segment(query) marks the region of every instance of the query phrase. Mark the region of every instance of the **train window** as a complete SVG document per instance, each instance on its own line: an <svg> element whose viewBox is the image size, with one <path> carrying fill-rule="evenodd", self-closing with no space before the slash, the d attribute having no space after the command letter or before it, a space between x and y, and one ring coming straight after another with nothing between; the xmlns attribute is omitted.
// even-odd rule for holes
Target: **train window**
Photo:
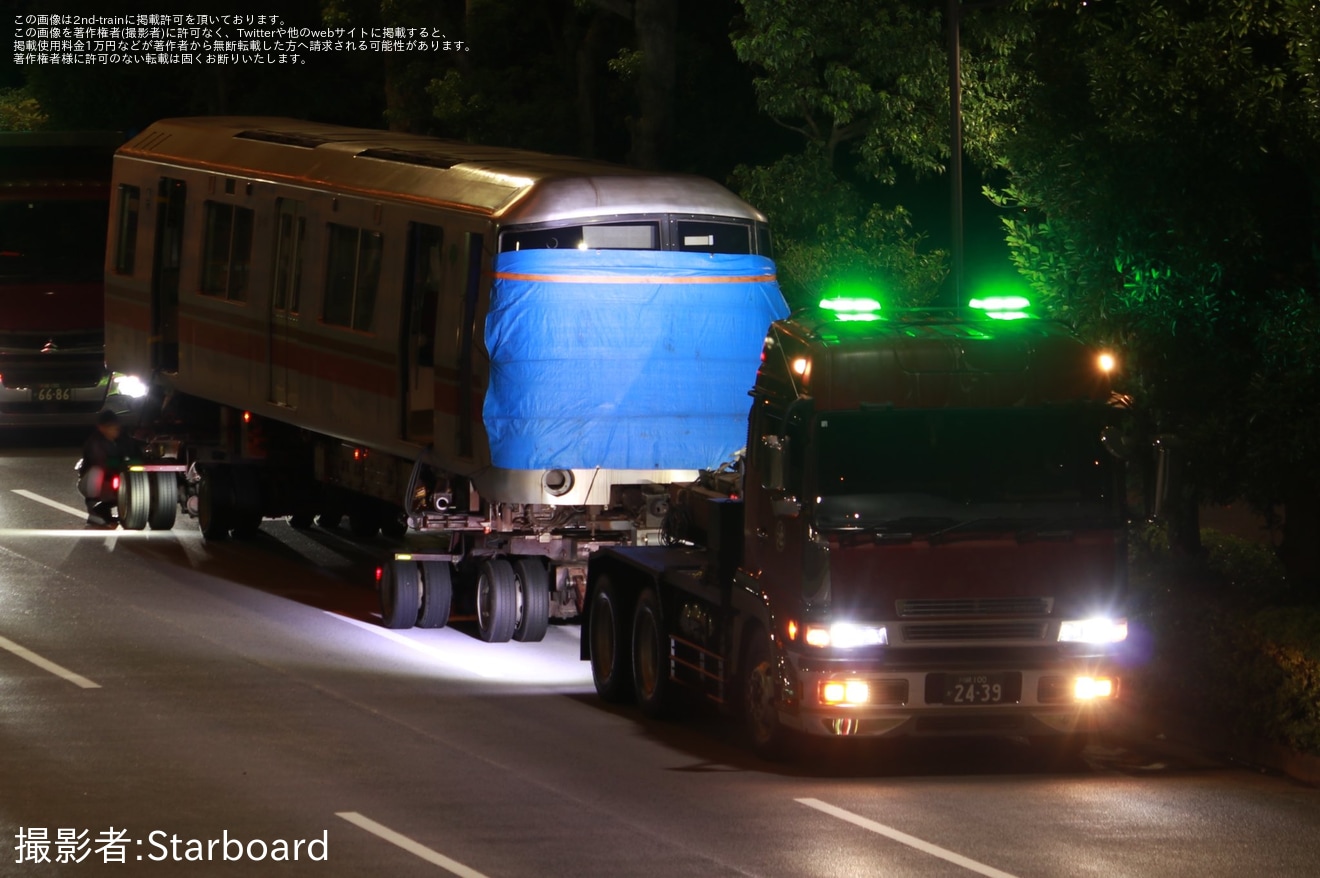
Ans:
<svg viewBox="0 0 1320 878"><path fill-rule="evenodd" d="M322 318L326 324L346 327L365 332L371 331L383 248L383 236L377 232L331 223L329 227L329 246L324 304Z"/></svg>
<svg viewBox="0 0 1320 878"><path fill-rule="evenodd" d="M134 270L137 242L138 219L140 204L140 187L121 184L118 188L119 198L115 258L115 273L122 275L132 275Z"/></svg>
<svg viewBox="0 0 1320 878"><path fill-rule="evenodd" d="M253 221L253 210L208 200L205 204L203 257L200 292L205 295L221 297L238 302L246 301L249 276Z"/></svg>
<svg viewBox="0 0 1320 878"><path fill-rule="evenodd" d="M681 221L676 222L677 250L731 254L751 254L751 238L749 225L744 224L703 221Z"/></svg>
<svg viewBox="0 0 1320 878"><path fill-rule="evenodd" d="M303 257L303 244L305 237L305 221L302 202L285 199L277 199L277 222L273 277L272 305L275 309L295 314L300 311L300 291Z"/></svg>
<svg viewBox="0 0 1320 878"><path fill-rule="evenodd" d="M500 239L500 252L534 249L615 249L648 250L658 249L658 224L654 222L626 223L577 225L531 230L512 230L504 232Z"/></svg>

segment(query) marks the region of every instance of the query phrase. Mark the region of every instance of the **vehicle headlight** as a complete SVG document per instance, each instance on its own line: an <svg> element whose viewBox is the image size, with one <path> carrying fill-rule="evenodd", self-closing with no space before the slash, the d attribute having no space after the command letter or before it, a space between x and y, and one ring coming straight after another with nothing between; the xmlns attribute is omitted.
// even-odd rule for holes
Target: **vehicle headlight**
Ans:
<svg viewBox="0 0 1320 878"><path fill-rule="evenodd" d="M849 623L836 623L829 625L807 625L803 640L810 646L821 648L831 647L841 649L847 649L866 646L888 645L887 632L885 626L868 626Z"/></svg>
<svg viewBox="0 0 1320 878"><path fill-rule="evenodd" d="M128 375L116 373L111 376L110 389L111 394L118 394L133 398L141 398L147 395L149 391L148 385L135 375Z"/></svg>
<svg viewBox="0 0 1320 878"><path fill-rule="evenodd" d="M1127 620L1102 617L1096 617L1083 620L1071 620L1062 622L1058 640L1062 642L1070 642L1096 644L1118 643L1126 639L1128 631Z"/></svg>

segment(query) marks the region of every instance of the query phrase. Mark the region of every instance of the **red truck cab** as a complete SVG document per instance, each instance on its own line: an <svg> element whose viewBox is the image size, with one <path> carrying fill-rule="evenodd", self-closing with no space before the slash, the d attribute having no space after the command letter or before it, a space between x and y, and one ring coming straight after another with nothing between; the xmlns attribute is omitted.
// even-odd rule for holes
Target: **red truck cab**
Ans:
<svg viewBox="0 0 1320 878"><path fill-rule="evenodd" d="M669 549L604 549L592 561L583 657L591 659L598 692L611 699L632 691L643 708L656 713L674 683L691 685L744 715L753 747L767 754L779 752L791 730L811 736L978 735L1059 738L1096 727L1120 693L1119 652L1126 637L1124 475L1102 438L1120 416L1108 381L1114 358L1085 344L1060 324L1032 318L1023 299L990 300L962 313L931 310L886 314L874 300L828 299L816 308L771 325L752 395L748 446L740 488L721 476L676 493Z"/></svg>

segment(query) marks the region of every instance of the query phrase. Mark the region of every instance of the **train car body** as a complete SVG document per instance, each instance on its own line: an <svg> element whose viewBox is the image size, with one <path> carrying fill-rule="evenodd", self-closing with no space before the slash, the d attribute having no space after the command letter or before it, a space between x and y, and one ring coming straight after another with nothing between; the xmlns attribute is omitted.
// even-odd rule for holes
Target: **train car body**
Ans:
<svg viewBox="0 0 1320 878"><path fill-rule="evenodd" d="M150 378L155 391L142 413L156 456L188 469L182 499L210 536L253 530L264 516L348 516L362 534L406 519L412 530L444 534L446 549L429 554L431 565L495 559L477 572L498 623L510 616L499 605L511 579L521 607L527 578L548 580L569 615L588 551L602 540L645 540L663 517L664 486L725 461L744 442L745 404L766 326L787 311L775 283L764 216L718 185L697 177L653 174L576 159L401 134L267 118L202 118L159 121L120 149L115 159L112 226L106 260L106 352L113 369ZM425 570L386 565L386 621L406 625L425 610Z"/></svg>

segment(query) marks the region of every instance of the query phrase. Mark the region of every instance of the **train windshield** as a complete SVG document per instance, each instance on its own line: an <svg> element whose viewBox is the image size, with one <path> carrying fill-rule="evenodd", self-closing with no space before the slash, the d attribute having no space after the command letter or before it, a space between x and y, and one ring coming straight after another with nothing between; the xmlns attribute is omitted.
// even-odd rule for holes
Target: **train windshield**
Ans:
<svg viewBox="0 0 1320 878"><path fill-rule="evenodd" d="M629 221L593 222L530 227L515 227L504 230L500 236L500 252L542 249L627 250L669 250L744 255L756 254L769 256L769 234L764 224L732 218L682 218L660 217Z"/></svg>
<svg viewBox="0 0 1320 878"><path fill-rule="evenodd" d="M91 282L102 277L109 205L103 200L57 200L35 201L0 201L0 282L14 283L55 281L74 282Z"/></svg>
<svg viewBox="0 0 1320 878"><path fill-rule="evenodd" d="M1108 520L1114 514L1114 462L1099 443L1106 413L1091 406L1061 406L1045 408L910 410L833 412L817 418L815 461L817 475L818 519L823 526L863 526L880 524L898 514L959 521L982 517Z"/></svg>

